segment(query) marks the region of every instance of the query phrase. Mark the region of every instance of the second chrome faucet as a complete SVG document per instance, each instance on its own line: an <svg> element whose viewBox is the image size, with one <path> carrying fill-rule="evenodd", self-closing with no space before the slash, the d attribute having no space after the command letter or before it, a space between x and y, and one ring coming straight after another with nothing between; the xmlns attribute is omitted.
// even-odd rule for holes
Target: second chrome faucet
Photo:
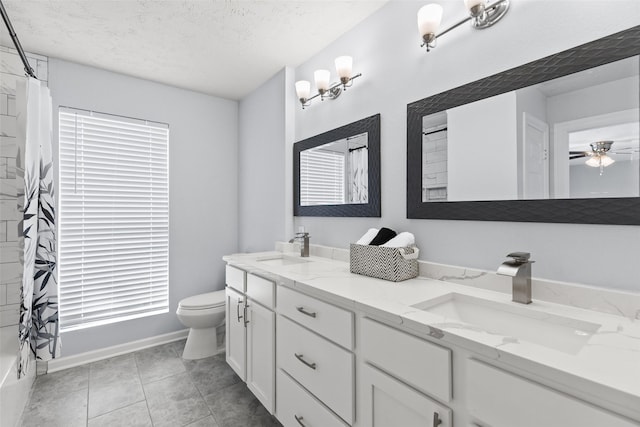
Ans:
<svg viewBox="0 0 640 427"><path fill-rule="evenodd" d="M524 252L514 252L506 255L512 259L504 262L498 267L497 274L512 277L512 301L525 304L531 303L531 264L536 261L530 260L530 253Z"/></svg>

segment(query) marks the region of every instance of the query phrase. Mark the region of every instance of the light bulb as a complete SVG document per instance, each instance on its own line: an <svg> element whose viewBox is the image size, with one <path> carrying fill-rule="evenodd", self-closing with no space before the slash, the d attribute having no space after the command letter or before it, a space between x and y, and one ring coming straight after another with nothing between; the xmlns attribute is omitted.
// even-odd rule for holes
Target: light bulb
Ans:
<svg viewBox="0 0 640 427"><path fill-rule="evenodd" d="M310 92L310 82L305 80L300 80L302 81L298 81L295 83L296 93L299 99L304 99L305 100L309 98Z"/></svg>
<svg viewBox="0 0 640 427"><path fill-rule="evenodd" d="M468 10L470 10L475 7L481 4L485 3L484 0L464 0L465 5Z"/></svg>
<svg viewBox="0 0 640 427"><path fill-rule="evenodd" d="M321 69L314 72L314 78L317 89L321 94L325 92L329 89L330 75L330 71L328 70Z"/></svg>
<svg viewBox="0 0 640 427"><path fill-rule="evenodd" d="M442 18L443 10L442 6L435 4L428 4L419 9L417 17L420 36L424 37L425 35L430 34L435 35L440 25Z"/></svg>
<svg viewBox="0 0 640 427"><path fill-rule="evenodd" d="M343 84L347 82L350 78L352 73L352 65L353 61L351 56L340 56L335 59L335 64L337 73Z"/></svg>

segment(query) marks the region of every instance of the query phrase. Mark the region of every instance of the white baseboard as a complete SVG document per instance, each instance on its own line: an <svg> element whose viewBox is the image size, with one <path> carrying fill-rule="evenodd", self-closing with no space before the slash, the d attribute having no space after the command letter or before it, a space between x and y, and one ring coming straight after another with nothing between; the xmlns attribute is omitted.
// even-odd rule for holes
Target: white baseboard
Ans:
<svg viewBox="0 0 640 427"><path fill-rule="evenodd" d="M47 372L50 373L105 359L124 354L167 343L186 338L188 334L189 328L169 333L146 338L122 344L83 353L66 357L58 358L48 361L48 367Z"/></svg>

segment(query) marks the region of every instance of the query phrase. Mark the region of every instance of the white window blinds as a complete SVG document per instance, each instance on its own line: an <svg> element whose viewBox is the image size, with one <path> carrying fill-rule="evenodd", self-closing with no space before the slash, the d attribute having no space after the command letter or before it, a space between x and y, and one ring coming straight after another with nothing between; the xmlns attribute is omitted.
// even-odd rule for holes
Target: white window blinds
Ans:
<svg viewBox="0 0 640 427"><path fill-rule="evenodd" d="M168 125L61 107L59 111L59 266L60 318L62 330L76 329L161 313L168 312L168 252L169 230L168 147L169 130Z"/></svg>
<svg viewBox="0 0 640 427"><path fill-rule="evenodd" d="M303 206L341 204L345 203L345 157L343 153L319 150L306 150L300 152L300 204Z"/></svg>

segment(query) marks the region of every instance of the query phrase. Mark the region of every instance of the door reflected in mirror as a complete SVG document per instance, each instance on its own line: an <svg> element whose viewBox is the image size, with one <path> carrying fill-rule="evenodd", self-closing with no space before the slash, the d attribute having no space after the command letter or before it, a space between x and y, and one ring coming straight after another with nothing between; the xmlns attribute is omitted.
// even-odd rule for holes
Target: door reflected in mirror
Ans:
<svg viewBox="0 0 640 427"><path fill-rule="evenodd" d="M422 118L422 202L459 201L564 199L640 197L640 159L639 56L629 58L442 111Z"/></svg>
<svg viewBox="0 0 640 427"><path fill-rule="evenodd" d="M368 133L357 134L319 146L300 151L300 206L355 204L365 204L369 202L368 191Z"/></svg>

